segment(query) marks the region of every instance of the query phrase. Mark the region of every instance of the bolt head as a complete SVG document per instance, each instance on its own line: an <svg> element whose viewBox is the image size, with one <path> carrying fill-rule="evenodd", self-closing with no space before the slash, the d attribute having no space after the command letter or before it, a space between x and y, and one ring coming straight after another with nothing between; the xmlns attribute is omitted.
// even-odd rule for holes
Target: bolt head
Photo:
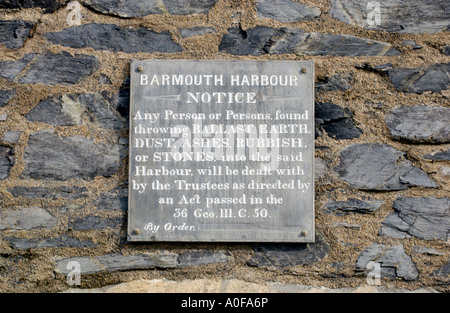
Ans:
<svg viewBox="0 0 450 313"><path fill-rule="evenodd" d="M303 73L307 73L308 69L307 71L307 68L302 68L301 71Z"/></svg>
<svg viewBox="0 0 450 313"><path fill-rule="evenodd" d="M140 229L139 228L135 228L133 231L133 234L137 235L140 234Z"/></svg>
<svg viewBox="0 0 450 313"><path fill-rule="evenodd" d="M307 236L308 235L308 231L307 230L303 230L301 233L302 236Z"/></svg>
<svg viewBox="0 0 450 313"><path fill-rule="evenodd" d="M143 66L138 66L137 70L140 72L142 72L144 70Z"/></svg>

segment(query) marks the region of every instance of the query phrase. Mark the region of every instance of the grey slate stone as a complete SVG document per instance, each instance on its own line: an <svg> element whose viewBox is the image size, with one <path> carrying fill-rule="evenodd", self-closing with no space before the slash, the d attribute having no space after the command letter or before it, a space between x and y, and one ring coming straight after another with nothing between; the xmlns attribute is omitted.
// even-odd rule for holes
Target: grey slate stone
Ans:
<svg viewBox="0 0 450 313"><path fill-rule="evenodd" d="M40 229L45 228L50 229L57 225L57 219L53 216L47 211L41 208L37 207L21 207L19 208L9 208L0 211L0 230L23 230Z"/></svg>
<svg viewBox="0 0 450 313"><path fill-rule="evenodd" d="M112 95L105 91L101 93L104 99L107 99L111 107L115 109L126 121L127 125L124 128L128 127L129 116L130 92L130 78L128 77L123 83L119 89L118 93Z"/></svg>
<svg viewBox="0 0 450 313"><path fill-rule="evenodd" d="M10 170L14 164L15 161L14 156L14 150L7 147L0 146L0 180L3 180L9 177L9 174Z"/></svg>
<svg viewBox="0 0 450 313"><path fill-rule="evenodd" d="M19 131L11 131L9 130L3 135L2 140L11 144L15 144L19 141L21 133L23 132Z"/></svg>
<svg viewBox="0 0 450 313"><path fill-rule="evenodd" d="M412 236L425 240L438 239L446 241L450 238L450 198L445 198L439 199L431 197L419 198L413 198L399 197L393 204L395 212L388 215L381 225L380 231L380 235L398 238L409 238Z"/></svg>
<svg viewBox="0 0 450 313"><path fill-rule="evenodd" d="M332 138L337 139L349 139L358 138L363 131L357 127L352 117L352 114L347 110L333 103L321 103L317 102L315 106L315 124L316 138L320 136L325 132Z"/></svg>
<svg viewBox="0 0 450 313"><path fill-rule="evenodd" d="M444 277L450 275L450 262L448 262L435 271L429 276L433 277Z"/></svg>
<svg viewBox="0 0 450 313"><path fill-rule="evenodd" d="M128 210L128 187L118 187L116 189L102 193L99 198L95 200L94 205L97 209L102 210Z"/></svg>
<svg viewBox="0 0 450 313"><path fill-rule="evenodd" d="M330 248L324 237L320 234L316 234L315 243L299 244L262 244L254 247L255 252L253 257L248 262L249 266L264 267L269 267L282 268L300 265L310 264L322 260L328 253Z"/></svg>
<svg viewBox="0 0 450 313"><path fill-rule="evenodd" d="M31 8L42 8L45 13L51 13L60 8L61 6L70 1L71 0L9 0L5 1L0 1L0 9L14 9L12 10Z"/></svg>
<svg viewBox="0 0 450 313"><path fill-rule="evenodd" d="M19 20L0 20L0 44L4 45L9 49L18 49L22 47L29 36L32 28L33 28L35 24L27 21Z"/></svg>
<svg viewBox="0 0 450 313"><path fill-rule="evenodd" d="M51 188L45 187L36 187L18 186L14 186L16 187L6 189L7 191L17 198L20 197L31 199L41 198L44 199L52 199L52 200L61 198L68 199L72 199L87 198L87 187L75 187L77 186L70 187L64 186Z"/></svg>
<svg viewBox="0 0 450 313"><path fill-rule="evenodd" d="M369 0L331 0L332 5L330 11L333 17L345 23L352 25L374 30L404 33L436 33L442 31L449 25L450 15L450 3L446 0L419 0L413 1L391 0L380 1L380 16L381 20L379 25L369 25L368 21L369 13L374 12L374 8L368 7Z"/></svg>
<svg viewBox="0 0 450 313"><path fill-rule="evenodd" d="M12 90L1 90L0 88L0 107L2 107L8 103L8 101L12 99L15 95L15 90L11 89ZM1 73L0 75L1 77Z"/></svg>
<svg viewBox="0 0 450 313"><path fill-rule="evenodd" d="M99 216L86 216L81 218L73 218L69 219L68 228L75 230L92 230L110 228L116 228L124 224L124 218L103 218Z"/></svg>
<svg viewBox="0 0 450 313"><path fill-rule="evenodd" d="M25 149L24 158L25 168L22 174L24 177L36 179L66 180L77 178L87 180L91 180L98 176L103 176L108 177L117 172L121 164L122 155L120 145L104 144L94 144L92 140L81 136L61 137L57 136L52 132L44 131L32 134L29 139L28 145Z"/></svg>
<svg viewBox="0 0 450 313"><path fill-rule="evenodd" d="M356 269L367 274L372 270L367 268L368 263L372 261L379 263L381 271L381 278L386 278L390 279L401 278L410 281L418 279L419 273L411 258L406 254L402 245L393 246L392 247L376 243L365 249L359 256L356 263Z"/></svg>
<svg viewBox="0 0 450 313"><path fill-rule="evenodd" d="M112 129L120 129L125 127L125 120L113 106L107 96L99 93L93 94L67 94L59 96L53 96L39 102L26 116L27 120L42 122L55 126L67 126L82 125L88 122L92 122L103 128Z"/></svg>
<svg viewBox="0 0 450 313"><path fill-rule="evenodd" d="M181 254L178 258L178 262L177 267L194 266L199 266L207 264L224 263L228 262L229 256L222 252L208 251L188 251Z"/></svg>
<svg viewBox="0 0 450 313"><path fill-rule="evenodd" d="M418 50L423 48L424 47L418 44L413 40L407 40L403 42L403 44L409 46L415 50Z"/></svg>
<svg viewBox="0 0 450 313"><path fill-rule="evenodd" d="M399 51L393 48L391 44L348 35L337 35L326 33L319 33L315 32L307 33L302 33L298 31L288 31L286 38L273 39L277 41L271 46L270 53L275 54L295 53L300 56L325 56L329 55L334 56L389 56L400 55Z"/></svg>
<svg viewBox="0 0 450 313"><path fill-rule="evenodd" d="M336 227L340 227L356 230L361 230L361 225L357 224L341 223L333 223L333 226Z"/></svg>
<svg viewBox="0 0 450 313"><path fill-rule="evenodd" d="M158 14L169 13L164 8L164 6L161 0L130 0L126 1L106 0L87 0L82 2L87 7L100 13L127 18L138 17L142 17L151 14Z"/></svg>
<svg viewBox="0 0 450 313"><path fill-rule="evenodd" d="M27 84L31 83L49 85L61 84L64 85L70 85L79 83L82 79L94 73L99 67L99 62L97 58L93 56L80 54L73 56L66 52L62 52L57 54L47 52L34 59L24 76L17 81L20 83Z"/></svg>
<svg viewBox="0 0 450 313"><path fill-rule="evenodd" d="M341 140L342 139L348 139L359 138L362 132L362 130L358 128L352 118L347 118L343 119L337 120L330 123L325 123L320 127L332 138Z"/></svg>
<svg viewBox="0 0 450 313"><path fill-rule="evenodd" d="M184 1L176 0L162 0L167 10L170 14L179 15L202 14L207 14L212 7L219 1L217 0L188 0Z"/></svg>
<svg viewBox="0 0 450 313"><path fill-rule="evenodd" d="M6 61L0 62L0 76L10 81L25 84L33 83L36 84L53 85L57 84L68 85L76 84L86 77L94 73L99 68L99 62L97 58L93 56L80 54L73 56L66 52L56 54L49 52L41 54L27 54L21 59L17 61Z"/></svg>
<svg viewBox="0 0 450 313"><path fill-rule="evenodd" d="M132 255L110 254L99 256L73 257L57 261L55 268L56 273L67 275L71 270L67 268L67 264L72 261L75 261L79 263L82 270L82 274L92 274L104 272L108 272L134 270L160 268L158 269L176 268L177 262L178 254L165 251L161 251L157 252L150 252Z"/></svg>
<svg viewBox="0 0 450 313"><path fill-rule="evenodd" d="M43 122L55 126L67 126L82 125L82 117L86 109L79 102L79 100L72 95L64 95L62 96L54 96L40 101L26 116L29 121L36 122Z"/></svg>
<svg viewBox="0 0 450 313"><path fill-rule="evenodd" d="M92 23L79 26L71 27L64 29L63 31L43 34L45 38L54 44L57 44L74 48L84 48L91 47L96 50L102 50L119 51L129 53L145 52L149 53L160 52L182 52L182 47L173 41L172 36L169 32L165 32L157 33L151 30L144 28L123 28L119 26L111 24L102 24Z"/></svg>
<svg viewBox="0 0 450 313"><path fill-rule="evenodd" d="M232 28L228 29L228 33L224 35L219 46L219 52L222 52L237 55L253 55L257 56L267 54L285 54L292 53L300 56L311 55L320 55L324 56L328 55L339 56L375 56L398 55L399 51L395 50L390 44L347 35L337 35L321 33L308 33L301 29L287 28L282 28L276 29L263 26L259 26L245 31L239 28Z"/></svg>
<svg viewBox="0 0 450 313"><path fill-rule="evenodd" d="M427 159L437 161L450 161L450 149L442 152L438 152L424 155L424 158Z"/></svg>
<svg viewBox="0 0 450 313"><path fill-rule="evenodd" d="M450 142L450 129L449 125L450 117L450 108L442 107L432 107L420 105L416 105L414 106L402 106L390 112L386 117L385 121L389 129L391 134L394 139L417 143L431 143L444 144Z"/></svg>
<svg viewBox="0 0 450 313"><path fill-rule="evenodd" d="M126 18L141 17L151 14L171 14L178 15L201 14L207 14L218 0L189 0L185 1L173 0L133 0L121 1L119 2L115 0L86 0L82 2L88 7L100 13L122 17Z"/></svg>
<svg viewBox="0 0 450 313"><path fill-rule="evenodd" d="M446 56L450 56L450 46L445 46L442 51Z"/></svg>
<svg viewBox="0 0 450 313"><path fill-rule="evenodd" d="M335 172L339 178L343 179L355 188L362 190L375 190L382 191L403 190L413 186L417 186L429 188L438 188L438 184L429 178L427 174L420 169L413 166L412 162L404 158L404 153L388 145L367 143L352 145L343 148L340 153L340 164L335 168Z"/></svg>
<svg viewBox="0 0 450 313"><path fill-rule="evenodd" d="M414 246L412 251L416 253L418 253L430 255L444 255L444 253L442 252L438 252L436 249L424 247L422 246Z"/></svg>
<svg viewBox="0 0 450 313"><path fill-rule="evenodd" d="M391 69L387 70L388 76L394 87L398 91L409 93L416 93L420 94L426 91L437 92L450 88L450 63L445 64L434 64L427 67L405 69L401 68Z"/></svg>
<svg viewBox="0 0 450 313"><path fill-rule="evenodd" d="M6 61L0 62L0 78L4 78L8 81L13 82L15 78L19 75L34 58L38 57L38 54L32 53L31 54L27 54L17 61Z"/></svg>
<svg viewBox="0 0 450 313"><path fill-rule="evenodd" d="M309 20L316 19L320 17L321 13L320 9L303 4L298 2L294 2L290 0L256 0L256 6L257 14L259 18L269 18L277 20L285 23L289 23L296 22L302 20Z"/></svg>
<svg viewBox="0 0 450 313"><path fill-rule="evenodd" d="M352 88L352 83L354 79L353 73L340 73L342 74L337 74L331 77L327 77L320 79L316 82L315 87L316 92L321 92L321 91L325 92L334 91L344 91L348 90Z"/></svg>
<svg viewBox="0 0 450 313"><path fill-rule="evenodd" d="M8 242L16 249L26 249L49 248L62 248L66 247L81 248L91 248L97 245L88 240L81 240L65 235L53 238L41 238L37 237L33 238L7 237L3 238Z"/></svg>
<svg viewBox="0 0 450 313"><path fill-rule="evenodd" d="M347 201L332 201L327 203L323 208L324 212L328 214L334 214L340 216L347 215L353 213L370 214L374 214L377 209L383 204L383 201L366 201L355 199L351 199Z"/></svg>
<svg viewBox="0 0 450 313"><path fill-rule="evenodd" d="M196 27L192 28L180 28L179 30L180 34L183 38L195 36L201 36L207 34L215 33L217 32L215 28L213 27Z"/></svg>

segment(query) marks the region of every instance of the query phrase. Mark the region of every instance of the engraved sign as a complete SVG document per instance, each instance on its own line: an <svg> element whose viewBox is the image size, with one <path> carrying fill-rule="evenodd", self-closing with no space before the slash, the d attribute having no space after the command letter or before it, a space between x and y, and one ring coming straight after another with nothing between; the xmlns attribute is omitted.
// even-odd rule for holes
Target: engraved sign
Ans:
<svg viewBox="0 0 450 313"><path fill-rule="evenodd" d="M234 242L314 242L314 64L310 61L287 61L135 60L131 65L128 241Z"/></svg>

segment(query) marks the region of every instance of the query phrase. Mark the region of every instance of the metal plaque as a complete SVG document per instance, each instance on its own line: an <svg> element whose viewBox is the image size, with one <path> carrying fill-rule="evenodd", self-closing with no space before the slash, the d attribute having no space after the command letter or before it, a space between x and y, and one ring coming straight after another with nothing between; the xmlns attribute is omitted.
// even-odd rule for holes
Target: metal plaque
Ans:
<svg viewBox="0 0 450 313"><path fill-rule="evenodd" d="M204 242L314 242L314 65L312 61L287 61L137 60L131 62L131 81L129 181L128 240L135 242L143 241Z"/></svg>

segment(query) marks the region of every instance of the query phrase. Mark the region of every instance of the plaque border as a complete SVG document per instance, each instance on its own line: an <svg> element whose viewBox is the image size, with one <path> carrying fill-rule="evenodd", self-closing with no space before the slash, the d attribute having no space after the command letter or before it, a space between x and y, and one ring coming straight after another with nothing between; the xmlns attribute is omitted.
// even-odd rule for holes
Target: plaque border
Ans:
<svg viewBox="0 0 450 313"><path fill-rule="evenodd" d="M174 239L143 237L142 232L138 229L133 229L131 222L131 189L128 185L127 238L127 242L134 243L189 243L234 243L238 242L243 243L314 243L316 234L315 211L315 122L315 64L313 60L238 60L208 59L206 60L200 59L133 59L130 62L130 95L129 112L132 113L132 109L134 94L133 89L134 85L134 81L132 72L140 72L139 67L144 65L148 62L175 62L181 65L186 62L219 63L242 63L246 62L259 63L266 62L277 63L298 63L301 70L305 69L312 79L312 105L311 120L312 152L311 164L312 168L312 196L312 207L309 211L311 220L311 229L306 230L307 234L303 234L304 230L300 230L299 238L295 240L274 240L269 238L261 240L246 240L245 238L227 239L221 239L217 240L213 238L201 240L196 238L192 239L190 236ZM132 144L131 139L131 113L130 117L129 132L129 158ZM128 169L128 183L130 186L131 168L132 163L129 160ZM286 225L281 232L285 233L288 227Z"/></svg>

